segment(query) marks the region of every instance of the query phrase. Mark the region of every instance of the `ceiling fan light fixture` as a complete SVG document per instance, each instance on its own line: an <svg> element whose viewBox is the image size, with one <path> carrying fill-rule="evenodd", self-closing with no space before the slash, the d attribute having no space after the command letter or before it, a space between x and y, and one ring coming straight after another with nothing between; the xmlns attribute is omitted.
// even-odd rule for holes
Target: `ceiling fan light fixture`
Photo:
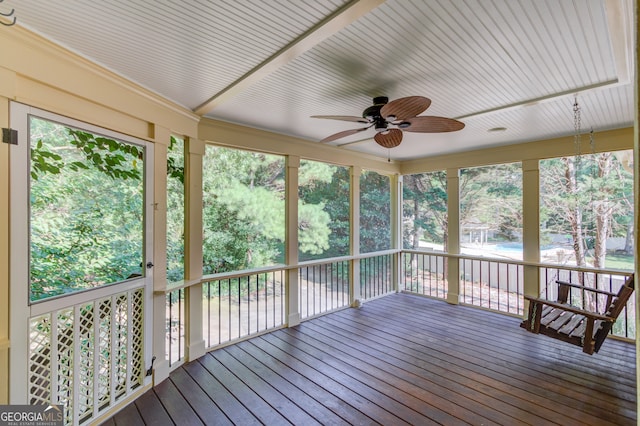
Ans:
<svg viewBox="0 0 640 426"><path fill-rule="evenodd" d="M375 121L375 128L376 132L383 132L387 130L388 128L388 124L385 120L380 118L381 117L377 117Z"/></svg>

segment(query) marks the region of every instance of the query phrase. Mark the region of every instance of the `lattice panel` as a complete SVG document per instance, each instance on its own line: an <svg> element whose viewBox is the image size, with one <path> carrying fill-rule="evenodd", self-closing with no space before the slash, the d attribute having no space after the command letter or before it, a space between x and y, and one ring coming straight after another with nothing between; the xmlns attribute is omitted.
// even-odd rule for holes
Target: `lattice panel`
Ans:
<svg viewBox="0 0 640 426"><path fill-rule="evenodd" d="M145 371L144 366L143 330L144 332L144 293L141 289L131 294L131 308L132 312L130 324L131 324L131 349L130 353L131 381L131 390L143 384Z"/></svg>
<svg viewBox="0 0 640 426"><path fill-rule="evenodd" d="M78 391L77 400L78 415L81 421L92 417L94 406L94 390L93 386L94 382L95 346L94 319L94 305L92 303L79 307L77 321L79 337L78 342L78 355L79 363L77 366Z"/></svg>
<svg viewBox="0 0 640 426"><path fill-rule="evenodd" d="M51 341L51 315L47 315L31 319L30 324L29 370L29 392L30 396L29 403L33 405L38 404L48 404L51 400L51 354L52 350Z"/></svg>
<svg viewBox="0 0 640 426"><path fill-rule="evenodd" d="M74 314L73 309L67 309L59 312L56 319L57 331L57 401L54 394L54 402L62 405L66 407L73 407L74 402L73 393L74 369L74 331L73 327L74 319ZM70 425L73 415L73 411L68 408L65 412L65 423Z"/></svg>
<svg viewBox="0 0 640 426"><path fill-rule="evenodd" d="M65 424L81 424L92 420L143 384L145 376L144 353L144 323L145 319L144 288L52 312L30 319L29 371L29 404L61 404L65 406Z"/></svg>
<svg viewBox="0 0 640 426"><path fill-rule="evenodd" d="M127 353L127 330L128 308L128 299L127 294L121 294L116 299L114 308L115 312L113 328L115 329L114 344L114 376L115 394L116 400L126 394L127 388L127 364L128 360Z"/></svg>
<svg viewBox="0 0 640 426"><path fill-rule="evenodd" d="M101 410L109 406L111 397L111 388L110 384L111 370L111 318L112 312L111 299L106 299L98 302L98 314L99 318L98 323L97 342L98 352L98 364L97 368L98 386L96 398L98 402L98 409Z"/></svg>

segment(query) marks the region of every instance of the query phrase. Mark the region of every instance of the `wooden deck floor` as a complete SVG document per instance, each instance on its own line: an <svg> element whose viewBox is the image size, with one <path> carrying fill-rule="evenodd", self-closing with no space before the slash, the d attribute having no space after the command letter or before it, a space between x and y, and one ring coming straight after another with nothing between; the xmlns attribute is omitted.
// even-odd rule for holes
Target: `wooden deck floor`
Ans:
<svg viewBox="0 0 640 426"><path fill-rule="evenodd" d="M448 305L444 302L399 293L366 303L361 308L340 311L215 351L174 371L169 379L149 391L104 424L111 425L193 425L197 424L276 425L350 424L417 425L435 424L512 425L636 425L635 345L609 339L595 356L584 355L579 349L520 329L518 319L469 307Z"/></svg>

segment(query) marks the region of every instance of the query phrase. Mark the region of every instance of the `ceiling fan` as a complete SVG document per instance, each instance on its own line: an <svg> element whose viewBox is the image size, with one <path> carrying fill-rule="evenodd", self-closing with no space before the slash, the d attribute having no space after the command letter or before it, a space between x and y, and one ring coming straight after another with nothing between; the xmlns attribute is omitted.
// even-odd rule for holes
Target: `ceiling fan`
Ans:
<svg viewBox="0 0 640 426"><path fill-rule="evenodd" d="M389 102L388 97L381 96L373 98L373 105L363 110L362 117L333 115L316 115L311 118L330 119L363 123L367 124L365 127L342 131L329 136L319 142L326 143L364 131L374 126L377 133L374 137L375 142L386 148L392 148L400 145L403 135L402 131L426 133L436 133L457 131L463 129L465 124L454 119L434 116L417 116L430 106L432 100L421 96L413 96L401 98Z"/></svg>

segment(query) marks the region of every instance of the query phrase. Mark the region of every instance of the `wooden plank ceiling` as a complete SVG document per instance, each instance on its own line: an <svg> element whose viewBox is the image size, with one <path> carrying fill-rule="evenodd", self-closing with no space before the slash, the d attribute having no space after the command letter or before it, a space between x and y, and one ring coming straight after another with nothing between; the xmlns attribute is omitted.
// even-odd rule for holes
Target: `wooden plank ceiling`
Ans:
<svg viewBox="0 0 640 426"><path fill-rule="evenodd" d="M14 8L17 23L203 116L317 141L333 133L362 126L357 123L309 118L313 115L360 115L374 96L383 95L392 99L419 94L433 100L426 114L456 118L467 124L462 131L444 134L405 133L402 145L389 151L373 143L373 129L331 143L348 149L403 160L568 135L574 133L573 104L576 92L582 110L582 129L598 131L632 126L634 109L632 20L633 0L352 0L309 0L165 1L7 0L0 7ZM507 129L501 132L488 131L499 126Z"/></svg>

